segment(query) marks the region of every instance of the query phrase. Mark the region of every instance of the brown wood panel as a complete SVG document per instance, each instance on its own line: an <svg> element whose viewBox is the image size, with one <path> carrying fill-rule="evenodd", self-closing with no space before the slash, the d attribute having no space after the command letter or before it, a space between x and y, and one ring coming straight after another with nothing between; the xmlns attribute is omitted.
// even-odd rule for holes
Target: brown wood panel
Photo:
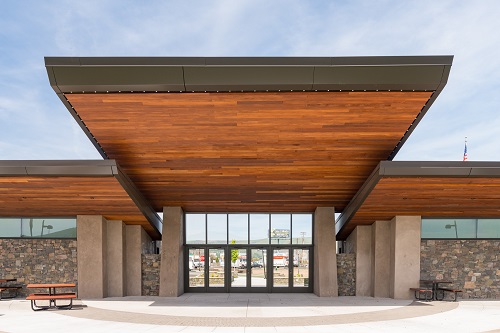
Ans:
<svg viewBox="0 0 500 333"><path fill-rule="evenodd" d="M152 227L119 183L114 177L20 177L14 177L2 176L0 180L0 216L25 217L92 215L102 215L109 220L121 220L127 224L139 224L147 231L154 235Z"/></svg>
<svg viewBox="0 0 500 333"><path fill-rule="evenodd" d="M462 218L474 217L481 218L496 217L500 216L500 178L444 178L440 177L432 178L387 177L380 180L350 222L346 225L346 229L342 234L347 235L358 225L369 225L378 220L389 220L398 215L414 215L428 217L451 217Z"/></svg>
<svg viewBox="0 0 500 333"><path fill-rule="evenodd" d="M318 206L333 205L338 211L342 210L380 160L386 159L429 99L431 92L261 92L255 93L131 93L109 94L67 94L66 97L110 158L115 159L157 210L161 210L163 206L180 205L187 211L312 211Z"/></svg>

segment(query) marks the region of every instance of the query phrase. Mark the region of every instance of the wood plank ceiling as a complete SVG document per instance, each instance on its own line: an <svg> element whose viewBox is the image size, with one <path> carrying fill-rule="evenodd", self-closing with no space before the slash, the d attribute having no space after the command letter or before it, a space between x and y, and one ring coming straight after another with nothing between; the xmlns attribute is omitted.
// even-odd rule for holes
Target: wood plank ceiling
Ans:
<svg viewBox="0 0 500 333"><path fill-rule="evenodd" d="M386 160L429 99L432 92L387 92L257 92L235 93L120 93L64 94L67 99L109 157L114 158L158 212L165 206L181 206L187 211L228 212L241 211L286 212L311 212L318 206L334 206L338 212L344 208L380 160Z"/></svg>
<svg viewBox="0 0 500 333"><path fill-rule="evenodd" d="M500 213L500 177L465 178L433 177L385 177L380 180L350 221L338 236L341 240L352 232L357 225L370 225L376 221L390 220L395 216L400 215L447 218L485 218L498 217Z"/></svg>
<svg viewBox="0 0 500 333"><path fill-rule="evenodd" d="M102 215L108 220L121 220L125 223L140 225L151 235L155 236L156 232L115 177L104 177L40 176L1 176L0 181L0 216L14 216L33 217L54 216L54 211L59 216L92 215Z"/></svg>

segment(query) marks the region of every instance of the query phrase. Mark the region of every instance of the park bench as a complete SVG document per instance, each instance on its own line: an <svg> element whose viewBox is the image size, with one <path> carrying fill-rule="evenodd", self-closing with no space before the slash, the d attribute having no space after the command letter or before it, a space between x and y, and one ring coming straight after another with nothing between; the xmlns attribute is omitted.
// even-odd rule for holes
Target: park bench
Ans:
<svg viewBox="0 0 500 333"><path fill-rule="evenodd" d="M455 302L457 301L458 293L463 293L463 291L458 289L448 288L438 288L437 292L436 293L436 299L441 301L444 300L445 296L445 293L455 294L454 295L453 301Z"/></svg>
<svg viewBox="0 0 500 333"><path fill-rule="evenodd" d="M20 286L1 286L0 289L0 300L2 300L4 298L14 298L18 296L18 291L23 288ZM7 296L4 292L7 292L8 294Z"/></svg>
<svg viewBox="0 0 500 333"><path fill-rule="evenodd" d="M410 288L411 291L414 291L415 297L415 299L420 300L426 301L430 301L433 299L434 293L432 288L419 287L417 288Z"/></svg>

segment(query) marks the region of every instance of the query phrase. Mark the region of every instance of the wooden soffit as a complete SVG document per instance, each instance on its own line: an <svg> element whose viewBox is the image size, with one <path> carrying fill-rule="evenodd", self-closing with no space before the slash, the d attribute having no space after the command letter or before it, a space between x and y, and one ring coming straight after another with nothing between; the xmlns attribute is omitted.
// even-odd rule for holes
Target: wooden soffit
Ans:
<svg viewBox="0 0 500 333"><path fill-rule="evenodd" d="M376 221L387 221L398 215L417 216L432 218L490 218L500 216L500 162L405 162L383 161L378 166L338 219L336 223L337 239L343 240L359 225L370 225Z"/></svg>
<svg viewBox="0 0 500 333"><path fill-rule="evenodd" d="M140 225L155 239L160 238L161 226L161 220L151 209L140 202L139 193L130 186L130 182L120 170L114 160L97 161L1 161L0 166L0 216L15 217L49 217L87 215L102 215L108 220L122 220L125 224Z"/></svg>
<svg viewBox="0 0 500 333"><path fill-rule="evenodd" d="M53 88L104 157L115 159L156 210L166 206L182 206L186 211L229 212L241 211L288 212L311 212L318 206L333 206L341 212L380 160L392 159L447 82L452 57L363 57L352 58L47 58L46 65Z"/></svg>

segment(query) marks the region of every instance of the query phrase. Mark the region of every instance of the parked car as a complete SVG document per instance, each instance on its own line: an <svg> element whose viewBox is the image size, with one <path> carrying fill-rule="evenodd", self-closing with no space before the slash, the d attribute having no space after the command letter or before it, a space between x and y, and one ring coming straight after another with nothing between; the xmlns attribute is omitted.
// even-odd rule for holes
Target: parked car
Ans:
<svg viewBox="0 0 500 333"><path fill-rule="evenodd" d="M263 266L263 264L261 262L255 261L251 263L251 267L262 268Z"/></svg>

